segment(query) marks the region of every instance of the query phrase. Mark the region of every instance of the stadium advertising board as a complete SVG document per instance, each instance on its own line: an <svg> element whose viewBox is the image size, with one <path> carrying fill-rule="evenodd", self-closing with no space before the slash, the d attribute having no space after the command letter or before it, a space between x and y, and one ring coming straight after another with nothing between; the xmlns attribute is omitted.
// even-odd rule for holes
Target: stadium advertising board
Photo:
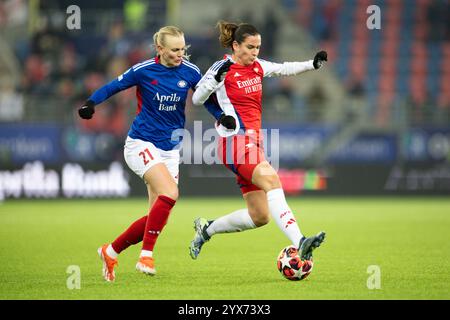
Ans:
<svg viewBox="0 0 450 320"><path fill-rule="evenodd" d="M450 128L445 128L441 129L435 128L414 128L409 131L404 140L403 145L405 156L408 162L435 162L450 161Z"/></svg>
<svg viewBox="0 0 450 320"><path fill-rule="evenodd" d="M125 197L130 195L129 174L125 169L121 163L113 162L105 166L87 169L76 163L64 163L58 166L48 166L40 161L26 162L22 167L8 170L0 170L0 199L11 198L55 198L59 197L72 198L105 198Z"/></svg>
<svg viewBox="0 0 450 320"><path fill-rule="evenodd" d="M279 157L279 176L286 193L291 195L304 194L433 194L448 194L450 190L450 129L412 129L400 139L395 135L362 133L333 151L322 165L307 165L306 161L337 131L333 128L308 126L299 128L291 127L278 128L277 134L267 133L266 154ZM80 133L73 128L32 124L14 126L0 125L0 198L49 198L64 197L68 198L145 196L142 181L128 169L122 157L123 142L110 136ZM180 190L183 195L235 195L239 193L233 174L220 164L202 162L206 150L215 143L214 139L193 143L189 159L200 159L200 164L193 161L184 163L182 158L180 169Z"/></svg>
<svg viewBox="0 0 450 320"><path fill-rule="evenodd" d="M39 160L48 163L57 163L63 161L63 154L60 143L61 127L56 125L24 124L2 124L0 127L0 163L2 163L2 167L7 163L23 163L29 161Z"/></svg>
<svg viewBox="0 0 450 320"><path fill-rule="evenodd" d="M333 164L344 163L358 163L362 164L371 163L376 163L387 164L394 163L397 158L397 154L398 150L396 140L397 138L393 135L367 134L364 133L357 136L331 154L328 162Z"/></svg>
<svg viewBox="0 0 450 320"><path fill-rule="evenodd" d="M330 164L345 163L394 163L398 155L397 138L394 134L379 134L367 133L361 132L352 139L339 146L326 158L326 162ZM304 127L281 127L279 130L279 144L268 144L269 152L271 147L278 147L279 151L280 163L287 165L301 163L309 159L325 145L329 138L337 134L339 130L335 127L317 126L308 126Z"/></svg>

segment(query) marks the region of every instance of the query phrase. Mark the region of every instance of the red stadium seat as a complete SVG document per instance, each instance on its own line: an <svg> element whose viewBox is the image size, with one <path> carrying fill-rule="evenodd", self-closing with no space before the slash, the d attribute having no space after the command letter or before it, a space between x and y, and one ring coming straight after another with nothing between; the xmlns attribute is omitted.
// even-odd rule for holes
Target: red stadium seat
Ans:
<svg viewBox="0 0 450 320"><path fill-rule="evenodd" d="M417 7L423 7L427 6L432 2L430 1L435 1L433 0L416 0L416 3L415 3Z"/></svg>
<svg viewBox="0 0 450 320"><path fill-rule="evenodd" d="M444 57L446 58L450 58L450 42L446 42L442 44L442 52Z"/></svg>
<svg viewBox="0 0 450 320"><path fill-rule="evenodd" d="M428 51L424 42L417 42L417 41L413 43L411 47L411 53L412 57L417 58L415 57L426 59L428 58Z"/></svg>
<svg viewBox="0 0 450 320"><path fill-rule="evenodd" d="M327 51L329 61L336 61L338 52L337 53L336 46L336 41L322 41L319 46L321 49Z"/></svg>
<svg viewBox="0 0 450 320"><path fill-rule="evenodd" d="M414 29L414 36L415 40L424 41L426 41L429 33L429 29L427 26L423 25L419 26L415 28Z"/></svg>
<svg viewBox="0 0 450 320"><path fill-rule="evenodd" d="M367 66L367 61L366 57L362 56L354 56L350 61L350 70L352 74L359 75L364 75L366 74Z"/></svg>
<svg viewBox="0 0 450 320"><path fill-rule="evenodd" d="M353 41L351 47L350 52L353 57L358 56L362 56L366 57L368 52L368 44L367 42Z"/></svg>
<svg viewBox="0 0 450 320"><path fill-rule="evenodd" d="M355 27L353 30L352 35L353 33L353 39L351 39L355 42L362 41L368 41L369 37L369 30L366 28Z"/></svg>
<svg viewBox="0 0 450 320"><path fill-rule="evenodd" d="M378 107L376 116L376 120L375 120L377 124L382 126L386 125L389 121L391 113L391 107L395 97L394 93L383 93L385 94L380 94L378 98Z"/></svg>
<svg viewBox="0 0 450 320"><path fill-rule="evenodd" d="M384 59L380 59L379 69L382 76L383 75L392 76L397 75L397 60L394 58L386 58Z"/></svg>
<svg viewBox="0 0 450 320"><path fill-rule="evenodd" d="M390 75L390 74L386 75L380 75L379 82L379 86L380 94L385 95L392 95L396 90L396 78L394 74Z"/></svg>
<svg viewBox="0 0 450 320"><path fill-rule="evenodd" d="M443 73L440 78L440 91L443 92L444 92L450 95L450 73Z"/></svg>
<svg viewBox="0 0 450 320"><path fill-rule="evenodd" d="M411 60L410 68L411 72L413 75L413 77L420 77L425 76L428 72L429 61L427 59L419 57L416 57Z"/></svg>
<svg viewBox="0 0 450 320"><path fill-rule="evenodd" d="M386 25L386 30L394 26L399 27L402 21L401 20L401 7L397 8L392 7L394 8L389 7L387 11L384 14L383 19L387 26Z"/></svg>
<svg viewBox="0 0 450 320"><path fill-rule="evenodd" d="M397 41L384 41L381 47L381 55L382 59L388 58L396 58L398 54L399 44L399 42Z"/></svg>

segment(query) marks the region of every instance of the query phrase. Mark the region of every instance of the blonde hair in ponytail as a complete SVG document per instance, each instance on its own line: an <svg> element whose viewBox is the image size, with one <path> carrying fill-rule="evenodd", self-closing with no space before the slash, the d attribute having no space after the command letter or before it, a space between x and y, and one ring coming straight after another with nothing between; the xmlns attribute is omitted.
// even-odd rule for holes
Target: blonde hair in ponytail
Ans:
<svg viewBox="0 0 450 320"><path fill-rule="evenodd" d="M159 46L164 47L166 47L166 36L168 35L176 37L184 37L184 33L182 30L175 26L165 26L161 28L153 35L153 45L155 49ZM189 45L185 46L186 51L183 57L187 60L189 59L189 55L187 55L187 49L191 46Z"/></svg>

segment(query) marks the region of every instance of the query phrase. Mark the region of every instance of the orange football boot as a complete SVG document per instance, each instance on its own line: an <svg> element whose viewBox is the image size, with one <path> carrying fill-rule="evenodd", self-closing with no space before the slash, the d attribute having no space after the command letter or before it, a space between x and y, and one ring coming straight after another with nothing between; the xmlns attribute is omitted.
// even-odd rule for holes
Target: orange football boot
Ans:
<svg viewBox="0 0 450 320"><path fill-rule="evenodd" d="M154 267L154 259L151 257L140 257L140 258L136 265L136 269L141 272L150 275L154 275L156 274L156 270Z"/></svg>
<svg viewBox="0 0 450 320"><path fill-rule="evenodd" d="M117 259L112 258L107 254L106 249L108 246L108 244L106 244L99 248L98 247L98 252L99 256L103 263L103 276L106 281L111 282L115 280L115 276L114 267L119 264L118 263Z"/></svg>

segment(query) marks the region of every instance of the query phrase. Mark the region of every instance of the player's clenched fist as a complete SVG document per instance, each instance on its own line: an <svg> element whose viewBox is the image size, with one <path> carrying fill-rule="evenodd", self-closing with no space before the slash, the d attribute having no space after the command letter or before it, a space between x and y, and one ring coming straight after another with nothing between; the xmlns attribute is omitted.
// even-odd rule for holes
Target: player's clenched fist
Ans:
<svg viewBox="0 0 450 320"><path fill-rule="evenodd" d="M325 51L321 51L317 53L316 54L314 58L313 64L315 69L320 69L323 64L324 61L327 61L327 52Z"/></svg>
<svg viewBox="0 0 450 320"><path fill-rule="evenodd" d="M219 124L223 125L226 129L230 129L235 130L236 128L236 121L234 117L230 115L228 115L222 114L218 120Z"/></svg>
<svg viewBox="0 0 450 320"><path fill-rule="evenodd" d="M234 63L229 60L227 60L218 70L215 76L214 77L217 82L222 82L226 74L229 70L231 66Z"/></svg>
<svg viewBox="0 0 450 320"><path fill-rule="evenodd" d="M90 119L92 118L94 113L95 113L95 109L94 102L90 100L88 100L83 106L78 109L79 116L84 119Z"/></svg>

